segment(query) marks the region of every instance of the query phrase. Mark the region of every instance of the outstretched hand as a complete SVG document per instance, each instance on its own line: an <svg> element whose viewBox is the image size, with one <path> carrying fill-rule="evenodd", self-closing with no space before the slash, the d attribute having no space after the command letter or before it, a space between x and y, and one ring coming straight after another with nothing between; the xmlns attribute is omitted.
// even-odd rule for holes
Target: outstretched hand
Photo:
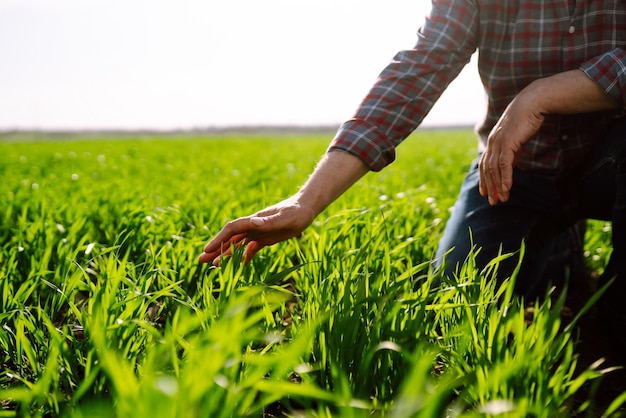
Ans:
<svg viewBox="0 0 626 418"><path fill-rule="evenodd" d="M248 262L263 248L297 236L309 226L317 215L367 172L368 168L361 159L346 152L328 152L320 161L316 168L303 187L293 196L279 203L269 207L253 215L241 218L227 223L217 235L205 246L204 251L199 257L200 262L209 262L217 266L223 258L231 257L233 248L245 247L243 255L244 261Z"/></svg>
<svg viewBox="0 0 626 418"><path fill-rule="evenodd" d="M243 258L245 262L249 262L262 248L297 236L309 226L313 221L315 214L313 210L302 205L293 199L288 199L250 216L244 217L228 222L216 236L205 246L204 251L199 257L200 262L210 263L217 266L223 258L231 257L233 248L245 247Z"/></svg>

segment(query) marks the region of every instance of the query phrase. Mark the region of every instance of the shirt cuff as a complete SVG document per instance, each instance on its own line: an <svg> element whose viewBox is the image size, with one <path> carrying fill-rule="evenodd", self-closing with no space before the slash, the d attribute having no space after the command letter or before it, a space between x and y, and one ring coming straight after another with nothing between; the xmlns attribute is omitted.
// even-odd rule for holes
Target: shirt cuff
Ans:
<svg viewBox="0 0 626 418"><path fill-rule="evenodd" d="M344 151L354 155L362 159L367 166L373 171L380 171L395 160L395 145L384 135L379 132L376 126L361 120L349 120L342 125L328 148L327 152L338 150Z"/></svg>
<svg viewBox="0 0 626 418"><path fill-rule="evenodd" d="M605 92L623 106L626 105L626 50L616 48L604 54L583 63L579 68L589 77L598 83Z"/></svg>

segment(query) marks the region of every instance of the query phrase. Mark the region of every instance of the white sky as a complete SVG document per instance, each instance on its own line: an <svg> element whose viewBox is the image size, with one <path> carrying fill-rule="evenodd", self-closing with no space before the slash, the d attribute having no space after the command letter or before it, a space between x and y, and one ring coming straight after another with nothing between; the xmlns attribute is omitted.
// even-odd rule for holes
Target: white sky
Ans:
<svg viewBox="0 0 626 418"><path fill-rule="evenodd" d="M338 124L350 116L379 73L398 50L413 47L416 33L430 5L430 0L55 0L0 0L0 129L143 129L183 129L233 125L314 124ZM483 113L483 93L473 61L442 97L423 125L474 124Z"/></svg>

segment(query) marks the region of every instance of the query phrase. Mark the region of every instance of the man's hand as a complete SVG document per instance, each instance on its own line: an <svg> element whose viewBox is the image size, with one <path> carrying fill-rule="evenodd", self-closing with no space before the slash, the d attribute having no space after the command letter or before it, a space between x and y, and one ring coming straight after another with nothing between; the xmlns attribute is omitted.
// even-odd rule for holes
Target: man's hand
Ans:
<svg viewBox="0 0 626 418"><path fill-rule="evenodd" d="M511 102L489 135L486 148L479 163L479 189L482 196L487 196L491 205L508 200L513 181L512 176L516 155L522 145L536 134L544 121L544 116L538 107L534 105L532 98L527 97L522 92Z"/></svg>
<svg viewBox="0 0 626 418"><path fill-rule="evenodd" d="M230 257L232 247L237 248L245 245L244 261L250 261L262 248L297 236L313 222L314 218L358 180L370 170L360 158L344 152L337 151L328 153L323 157L305 184L294 196L267 208L251 216L244 217L227 223L217 235L205 246L204 251L199 257L199 262L210 262L217 267L222 257Z"/></svg>
<svg viewBox="0 0 626 418"><path fill-rule="evenodd" d="M293 199L288 199L261 211L251 216L241 218L227 223L217 235L205 246L204 251L199 257L199 262L209 262L217 266L222 258L231 256L232 247L237 248L245 245L245 250L243 255L244 261L250 261L262 248L297 236L310 225L315 217L314 211L301 205Z"/></svg>
<svg viewBox="0 0 626 418"><path fill-rule="evenodd" d="M571 70L535 81L522 90L510 103L489 135L486 147L479 164L480 183L479 188L481 195L487 196L491 205L507 201L513 184L512 174L517 152L529 140L538 132L547 114L575 114L620 109L620 104L606 94L595 81L591 80L582 70Z"/></svg>

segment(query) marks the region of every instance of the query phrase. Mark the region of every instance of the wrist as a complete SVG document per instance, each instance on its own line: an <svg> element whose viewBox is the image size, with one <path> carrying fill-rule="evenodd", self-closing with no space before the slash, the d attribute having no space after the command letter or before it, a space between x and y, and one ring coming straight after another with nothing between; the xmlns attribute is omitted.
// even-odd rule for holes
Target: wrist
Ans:
<svg viewBox="0 0 626 418"><path fill-rule="evenodd" d="M542 79L538 79L532 82L520 92L516 98L529 113L533 113L543 115L554 113L554 107L551 103L552 99L552 94L547 92L551 90L550 82L543 78Z"/></svg>
<svg viewBox="0 0 626 418"><path fill-rule="evenodd" d="M364 162L359 158L351 154L340 151L328 152L324 157L323 157L311 176L304 185L294 197L295 201L301 206L307 208L316 216L320 214L323 210L346 191L350 187L364 175L369 171Z"/></svg>
<svg viewBox="0 0 626 418"><path fill-rule="evenodd" d="M321 197L316 197L305 191L301 190L292 197L292 203L299 208L305 212L307 212L311 220L315 219L325 208L329 204L323 205Z"/></svg>

